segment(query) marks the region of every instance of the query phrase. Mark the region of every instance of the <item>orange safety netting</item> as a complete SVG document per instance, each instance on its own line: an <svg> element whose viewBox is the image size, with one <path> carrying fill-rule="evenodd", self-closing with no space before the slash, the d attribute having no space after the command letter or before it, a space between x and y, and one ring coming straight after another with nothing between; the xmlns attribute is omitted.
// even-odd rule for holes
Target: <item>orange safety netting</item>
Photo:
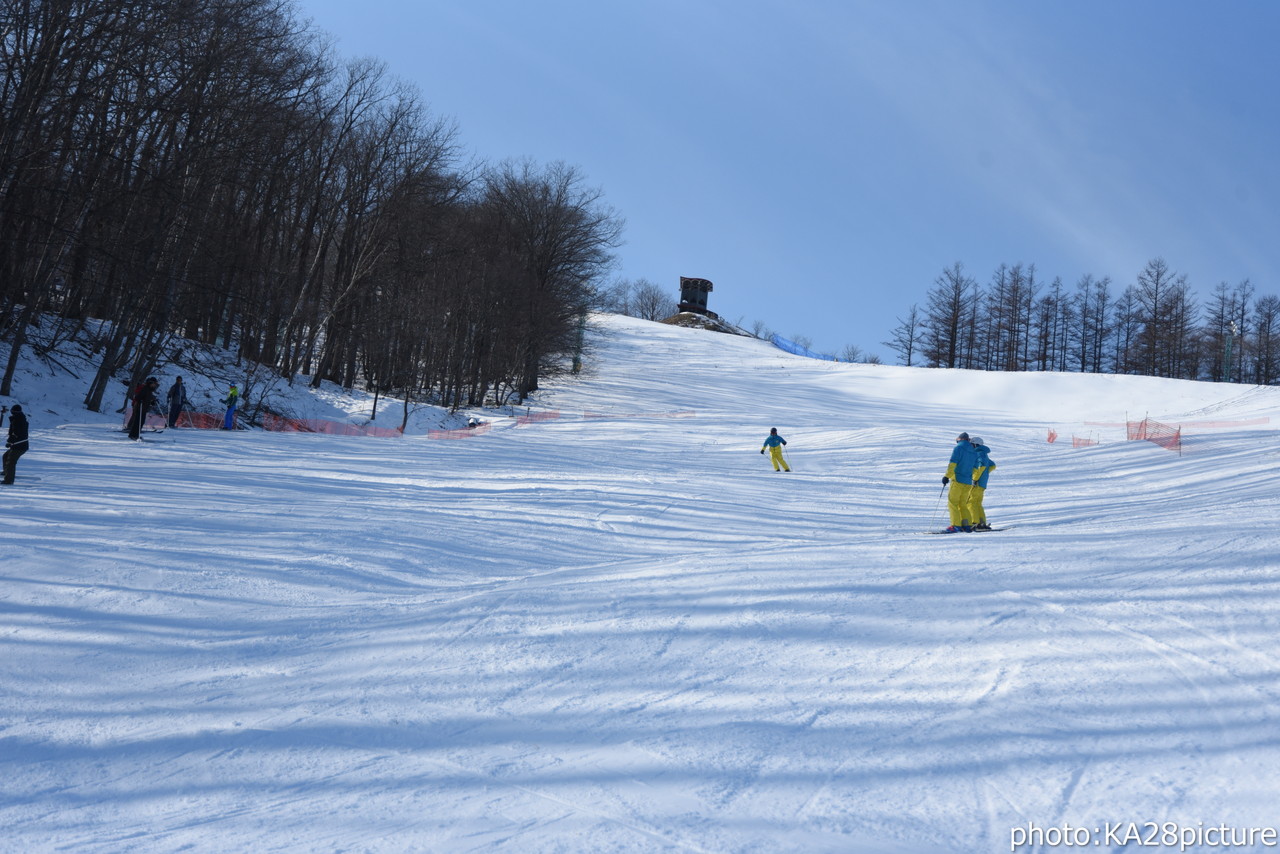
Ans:
<svg viewBox="0 0 1280 854"><path fill-rule="evenodd" d="M1181 427L1174 427L1146 418L1139 422L1127 422L1127 439L1132 440L1144 440L1173 451L1181 452Z"/></svg>
<svg viewBox="0 0 1280 854"><path fill-rule="evenodd" d="M485 423L478 426L458 429L442 430L431 430L428 434L428 439L462 439L484 434L490 431L492 427L492 424Z"/></svg>
<svg viewBox="0 0 1280 854"><path fill-rule="evenodd" d="M184 412L180 414L175 426L183 428L206 429L219 429L223 425L225 416L198 412Z"/></svg>
<svg viewBox="0 0 1280 854"><path fill-rule="evenodd" d="M547 421L555 420L560 418L560 411L547 411L545 412L539 412L517 417L516 422L518 426Z"/></svg>
<svg viewBox="0 0 1280 854"><path fill-rule="evenodd" d="M1072 438L1072 447L1077 448L1095 446L1099 444L1098 440L1077 437L1073 435Z"/></svg>
<svg viewBox="0 0 1280 854"><path fill-rule="evenodd" d="M321 419L293 419L266 413L263 417L263 428L269 431L280 432L298 432L350 436L368 436L386 438L400 437L402 433L399 429L379 427L374 425L358 425Z"/></svg>

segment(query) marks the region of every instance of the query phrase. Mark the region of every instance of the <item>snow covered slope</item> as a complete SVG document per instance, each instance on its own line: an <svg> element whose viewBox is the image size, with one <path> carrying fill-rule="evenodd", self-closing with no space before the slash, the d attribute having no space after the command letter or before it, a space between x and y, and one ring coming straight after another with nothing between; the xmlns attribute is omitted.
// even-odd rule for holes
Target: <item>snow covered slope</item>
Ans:
<svg viewBox="0 0 1280 854"><path fill-rule="evenodd" d="M70 407L32 407L32 444L0 514L0 851L861 852L1007 852L1021 829L1086 828L1097 851L1119 850L1130 822L1249 828L1280 825L1280 589L1275 490L1279 389L1123 377L947 371L806 361L751 339L603 316L582 378L541 392L537 410L560 416L527 424L494 412L491 432L463 440L353 438L243 432L170 431L130 444L107 417L78 418ZM986 504L1004 533L922 537L943 524L939 483L957 431L983 436L997 461ZM1187 425L1182 455L1124 437L1121 422L1144 416ZM757 451L770 426L780 429L795 473L775 475ZM84 394L42 376L43 401ZM1073 433L1100 443L1073 450Z"/></svg>

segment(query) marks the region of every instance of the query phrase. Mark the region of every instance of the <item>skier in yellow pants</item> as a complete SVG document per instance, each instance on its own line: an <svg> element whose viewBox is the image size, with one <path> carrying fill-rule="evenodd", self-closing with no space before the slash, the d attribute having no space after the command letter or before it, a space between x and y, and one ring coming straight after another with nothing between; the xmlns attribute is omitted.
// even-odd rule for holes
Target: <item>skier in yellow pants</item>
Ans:
<svg viewBox="0 0 1280 854"><path fill-rule="evenodd" d="M986 487L990 474L997 466L989 456L989 449L980 437L972 437L971 442L978 454L978 463L974 469L973 483L969 505L970 511L969 517L975 530L983 531L991 530L987 520L983 503Z"/></svg>
<svg viewBox="0 0 1280 854"><path fill-rule="evenodd" d="M788 443L778 433L777 428L771 428L770 434L766 439L761 449L761 455L768 449L770 453L771 461L775 472L780 470L791 471L782 453L782 447Z"/></svg>
<svg viewBox="0 0 1280 854"><path fill-rule="evenodd" d="M972 532L974 522L971 515L970 503L972 495L973 474L978 462L978 452L971 442L967 432L962 432L957 438L946 472L942 479L944 485L950 483L951 487L948 496L948 505L951 525L946 529L947 533Z"/></svg>

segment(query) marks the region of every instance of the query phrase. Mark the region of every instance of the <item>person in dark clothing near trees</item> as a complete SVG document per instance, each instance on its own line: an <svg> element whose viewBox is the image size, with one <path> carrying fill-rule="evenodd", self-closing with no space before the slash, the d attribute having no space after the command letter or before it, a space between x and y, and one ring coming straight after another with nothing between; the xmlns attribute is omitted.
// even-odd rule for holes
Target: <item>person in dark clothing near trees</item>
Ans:
<svg viewBox="0 0 1280 854"><path fill-rule="evenodd" d="M6 449L3 455L3 478L0 483L4 485L10 485L14 483L16 464L18 460L28 449L28 421L20 405L14 405L10 411L10 422L8 435L6 441Z"/></svg>
<svg viewBox="0 0 1280 854"><path fill-rule="evenodd" d="M175 427L183 409L189 405L185 392L185 388L182 378L178 377L167 393L168 412L167 427Z"/></svg>
<svg viewBox="0 0 1280 854"><path fill-rule="evenodd" d="M134 440L140 439L140 433L147 413L155 409L159 382L155 377L150 377L138 387L134 394L133 407L129 422L129 437Z"/></svg>

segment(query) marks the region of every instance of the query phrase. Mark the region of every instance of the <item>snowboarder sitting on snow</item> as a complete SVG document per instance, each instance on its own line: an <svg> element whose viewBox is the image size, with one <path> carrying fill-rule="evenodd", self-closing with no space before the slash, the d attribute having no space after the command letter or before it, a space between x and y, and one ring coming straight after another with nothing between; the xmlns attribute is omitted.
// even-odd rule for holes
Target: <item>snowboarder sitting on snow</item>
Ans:
<svg viewBox="0 0 1280 854"><path fill-rule="evenodd" d="M970 509L970 516L974 529L978 531L987 531L992 530L987 520L983 503L986 485L991 471L995 470L996 465L989 456L989 449L980 437L973 437L970 441L978 454L978 463L973 470L973 483L969 505Z"/></svg>
<svg viewBox="0 0 1280 854"><path fill-rule="evenodd" d="M760 452L763 455L768 448L771 460L775 473L781 469L790 472L790 468L782 454L782 447L788 443L778 433L777 428L771 428L770 434L765 440Z"/></svg>
<svg viewBox="0 0 1280 854"><path fill-rule="evenodd" d="M134 393L133 400L133 406L128 425L129 437L134 440L138 440L147 414L155 409L159 382L155 377L149 377L146 381L138 386Z"/></svg>
<svg viewBox="0 0 1280 854"><path fill-rule="evenodd" d="M14 405L10 411L10 423L3 456L3 478L0 482L5 485L10 485L14 483L16 464L18 460L28 449L28 421L20 405Z"/></svg>
<svg viewBox="0 0 1280 854"><path fill-rule="evenodd" d="M942 479L943 486L950 483L951 487L948 496L948 505L951 525L946 529L946 533L971 532L973 524L969 505L971 498L973 479L973 473L978 461L978 452L971 443L967 432L962 432L957 438L946 472Z"/></svg>

